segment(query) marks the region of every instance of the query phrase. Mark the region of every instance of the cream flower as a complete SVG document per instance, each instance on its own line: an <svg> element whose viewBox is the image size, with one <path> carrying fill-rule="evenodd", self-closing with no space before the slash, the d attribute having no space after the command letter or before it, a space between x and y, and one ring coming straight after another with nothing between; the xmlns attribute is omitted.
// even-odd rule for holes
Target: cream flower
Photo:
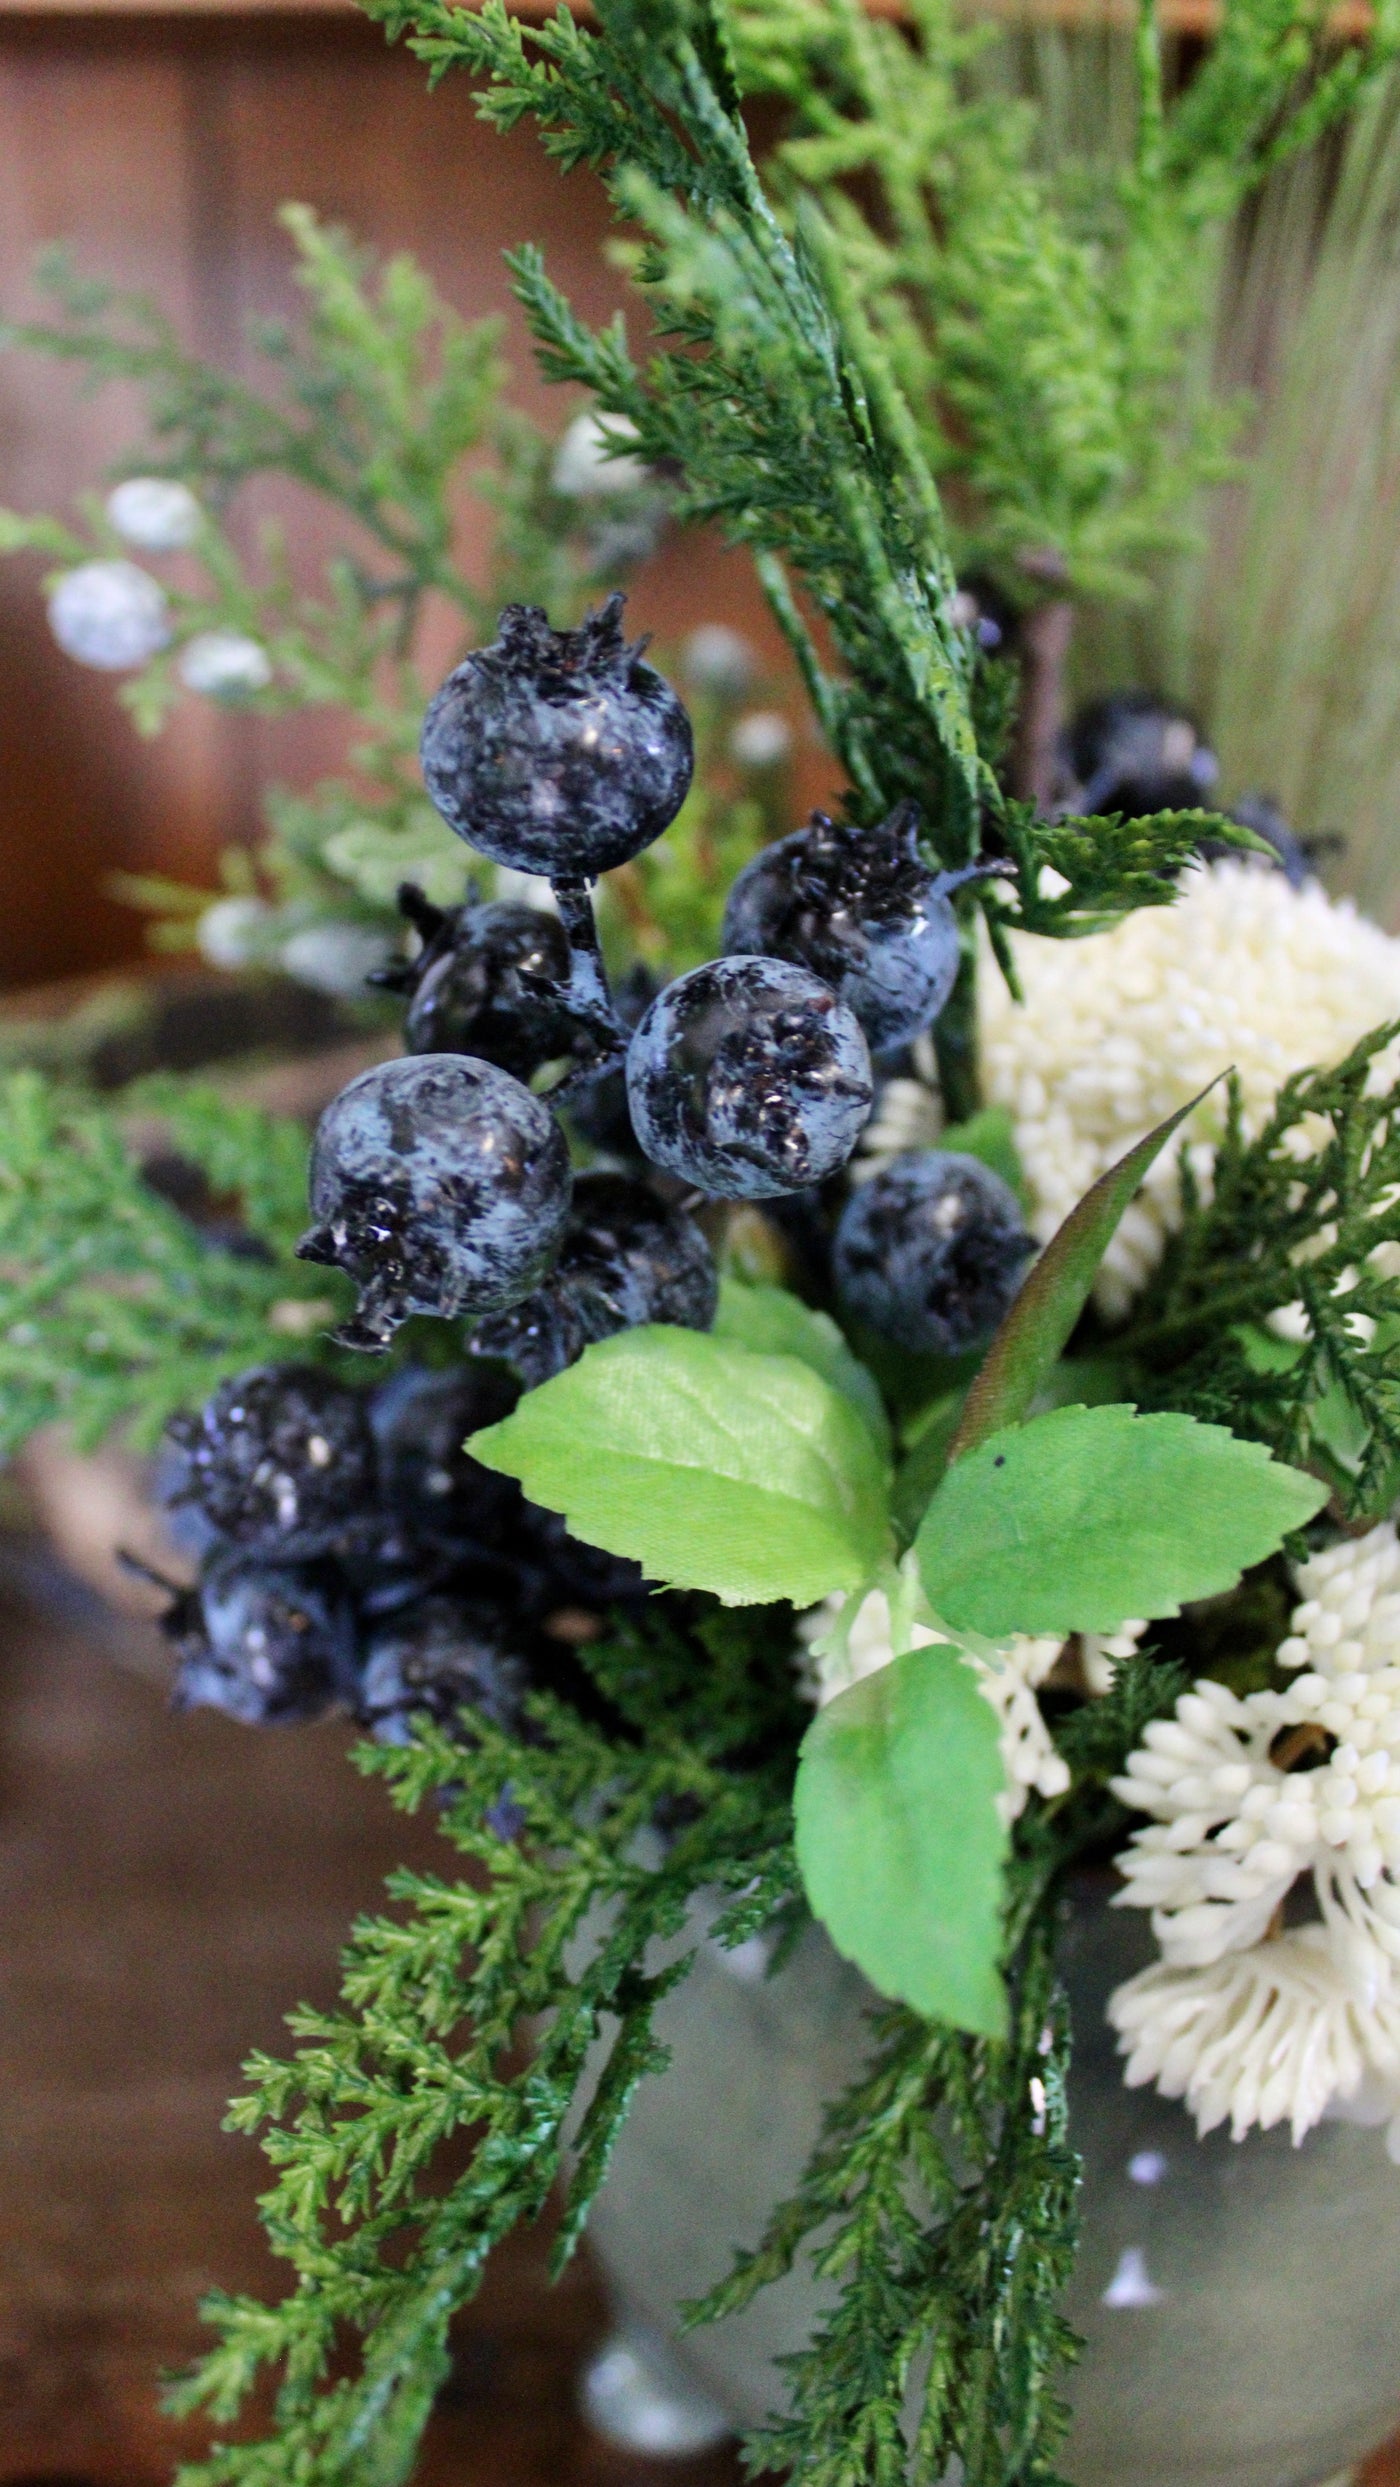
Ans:
<svg viewBox="0 0 1400 2487"><path fill-rule="evenodd" d="M1152 2079L1217 2124L1228 2111L1235 2131L1288 2116L1297 2139L1335 2095L1352 2097L1365 2074L1400 2086L1400 1538L1390 1522L1301 1564L1295 1578L1304 1594L1276 1658L1297 1674L1286 1690L1240 1696L1204 1680L1150 1727L1113 1790L1148 1819L1118 1861L1125 1880L1117 1904L1149 1909L1163 1961L1115 1995L1109 2013L1130 2055L1130 2079ZM1300 1887L1316 1921L1280 1933L1282 1909Z"/></svg>
<svg viewBox="0 0 1400 2487"><path fill-rule="evenodd" d="M846 1592L836 1592L799 1620L799 1683L804 1694L820 1706L912 1648L946 1643L946 1637L921 1619L922 1596L911 1556L905 1555L893 1594L881 1587L870 1589L848 1621ZM1071 1783L1068 1767L1055 1749L1035 1693L1051 1671L1063 1645L1059 1639L1031 1639L1021 1635L988 1659L963 1653L998 1718L1007 1785L997 1803L1004 1823L1018 1819L1032 1790L1048 1798L1063 1793Z"/></svg>
<svg viewBox="0 0 1400 2487"><path fill-rule="evenodd" d="M1239 859L1190 868L1174 906L1137 910L1108 932L1073 942L1014 934L1011 941L1026 1002L1016 1004L988 959L978 981L985 1098L1010 1110L1033 1199L1033 1231L1045 1241L1089 1186L1130 1144L1232 1065L1240 1076L1246 1129L1257 1128L1284 1079L1296 1069L1338 1061L1367 1030L1400 1013L1400 943L1313 883L1294 890L1283 876ZM1207 1184L1222 1107L1219 1095L1208 1100L1158 1159L1105 1256L1096 1298L1109 1318L1121 1316L1159 1258L1165 1238L1179 1217L1177 1159L1185 1146Z"/></svg>

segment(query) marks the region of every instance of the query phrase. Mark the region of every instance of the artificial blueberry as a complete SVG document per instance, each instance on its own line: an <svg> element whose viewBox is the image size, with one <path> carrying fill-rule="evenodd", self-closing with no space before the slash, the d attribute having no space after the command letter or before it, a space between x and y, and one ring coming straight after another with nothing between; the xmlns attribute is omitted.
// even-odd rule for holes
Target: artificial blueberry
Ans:
<svg viewBox="0 0 1400 2487"><path fill-rule="evenodd" d="M469 1435L508 1416L520 1395L519 1381L503 1367L482 1359L439 1372L407 1367L371 1396L369 1415L377 1447L382 1492L386 1509L412 1544L449 1554L497 1545L518 1514L522 1496L515 1480L481 1466L463 1447Z"/></svg>
<svg viewBox="0 0 1400 2487"><path fill-rule="evenodd" d="M917 809L905 803L872 830L836 823L817 811L805 828L763 849L734 881L725 910L722 939L725 952L788 959L821 977L856 1016L873 1051L905 1045L935 1020L953 990L960 964L959 927L947 894L965 876L934 872L919 853Z"/></svg>
<svg viewBox="0 0 1400 2487"><path fill-rule="evenodd" d="M338 1700L351 1697L355 1687L355 1631L350 1599L340 1576L327 1565L270 1565L263 1557L232 1553L217 1556L206 1566L199 1587L178 1596L162 1627L180 1654L172 1698L177 1709L211 1706L249 1725L296 1723L318 1717Z"/></svg>
<svg viewBox="0 0 1400 2487"><path fill-rule="evenodd" d="M448 1318L495 1309L518 1300L539 1283L557 1248L567 1219L571 1182L567 1145L551 1111L519 1082L493 1065L455 1054L414 1056L377 1065L353 1080L321 1117L311 1155L310 1202L315 1224L296 1247L301 1258L342 1266L360 1290L356 1315L337 1334L341 1344L376 1352L414 1312Z"/></svg>
<svg viewBox="0 0 1400 2487"><path fill-rule="evenodd" d="M856 1018L824 982L802 967L762 956L714 960L690 971L662 991L634 1033L627 1059L628 1101L639 1144L653 1162L712 1195L725 1198L769 1198L816 1184L847 1162L871 1108L873 1087L867 1043Z"/></svg>
<svg viewBox="0 0 1400 2487"><path fill-rule="evenodd" d="M1164 810L1190 810L1206 804L1219 777L1219 764L1191 713L1148 692L1128 692L1104 698L1079 710L1062 741L1061 756L1067 799L1080 814L1116 813L1135 818Z"/></svg>
<svg viewBox="0 0 1400 2487"><path fill-rule="evenodd" d="M199 1413L172 1417L166 1435L176 1454L162 1498L172 1505L191 1504L217 1536L248 1551L299 1558L329 1549L373 1502L376 1484L374 1448L362 1395L313 1367L268 1365L251 1369L223 1383Z"/></svg>
<svg viewBox="0 0 1400 2487"><path fill-rule="evenodd" d="M440 689L427 710L421 746L424 779L433 801L453 830L497 863L554 879L588 879L623 863L651 844L673 820L689 788L694 760L689 719L676 693L622 637L623 596L615 593L576 630L555 631L541 608L510 606L501 614L496 642L468 656Z"/></svg>
<svg viewBox="0 0 1400 2487"><path fill-rule="evenodd" d="M882 1335L907 1349L953 1355L975 1346L994 1329L1015 1295L1026 1259L1034 1249L1010 1186L977 1158L954 1151L922 1150L903 1153L853 1193L838 1224L833 1259L836 1288L845 1308Z"/></svg>
<svg viewBox="0 0 1400 2487"><path fill-rule="evenodd" d="M373 981L411 996L405 1026L405 1049L414 1054L463 1053L489 1062L525 1081L546 1062L570 1053L576 1026L565 1005L571 964L568 940L558 918L539 909L507 902L469 903L452 910L438 909L410 883L399 891L399 906L421 932L422 946L416 958L382 971Z"/></svg>
<svg viewBox="0 0 1400 2487"><path fill-rule="evenodd" d="M577 1178L568 1227L554 1267L542 1288L511 1309L483 1319L473 1336L472 1352L506 1360L530 1388L575 1362L587 1345L629 1327L656 1322L705 1330L713 1322L718 1296L717 1275L708 1242L689 1216L667 1205L645 1183L602 1170Z"/></svg>
<svg viewBox="0 0 1400 2487"><path fill-rule="evenodd" d="M355 1703L356 1718L381 1742L403 1746L411 1741L411 1721L423 1713L448 1733L464 1734L463 1707L475 1709L498 1727L517 1727L528 1682L526 1666L505 1646L506 1619L490 1606L445 1595L431 1597L380 1624L370 1636Z"/></svg>

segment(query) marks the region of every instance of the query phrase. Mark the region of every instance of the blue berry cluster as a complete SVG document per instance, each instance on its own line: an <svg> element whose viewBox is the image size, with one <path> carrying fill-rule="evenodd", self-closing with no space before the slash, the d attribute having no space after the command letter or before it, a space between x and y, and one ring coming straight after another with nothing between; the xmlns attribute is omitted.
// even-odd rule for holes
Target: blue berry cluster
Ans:
<svg viewBox="0 0 1400 2487"><path fill-rule="evenodd" d="M441 1372L408 1367L369 1393L309 1367L261 1366L225 1382L197 1418L175 1418L168 1430L163 1492L179 1527L201 1549L198 1583L174 1593L164 1628L177 1653L176 1706L212 1706L247 1724L301 1723L341 1707L381 1739L402 1741L420 1711L453 1728L465 1703L505 1726L519 1725L524 1694L535 1683L571 1689L576 1645L601 1629L602 1614L642 1595L639 1573L571 1539L555 1516L527 1502L514 1482L484 1469L461 1447L469 1434L509 1413L521 1386L505 1365L481 1357Z"/></svg>

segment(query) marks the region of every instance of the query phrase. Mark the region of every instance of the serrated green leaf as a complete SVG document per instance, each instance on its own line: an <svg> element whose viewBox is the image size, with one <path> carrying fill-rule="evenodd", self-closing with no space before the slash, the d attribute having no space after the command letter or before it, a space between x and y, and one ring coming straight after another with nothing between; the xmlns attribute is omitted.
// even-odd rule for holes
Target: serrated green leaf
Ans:
<svg viewBox="0 0 1400 2487"><path fill-rule="evenodd" d="M849 1401L796 1356L763 1354L731 1341L665 1324L631 1330L588 1349L580 1362L525 1396L511 1418L470 1438L472 1451L484 1464L519 1478L531 1499L561 1513L579 1538L639 1563L648 1576L669 1585L709 1590L724 1603L811 1602L837 1588L854 1589L877 1567L888 1546L888 1503L881 1461L868 1428Z"/></svg>
<svg viewBox="0 0 1400 2487"><path fill-rule="evenodd" d="M1003 1866L1009 1839L994 1802L1005 1781L995 1715L966 1662L949 1647L931 1646L908 1652L843 1692L821 1710L804 1737L795 1790L796 1853L810 1903L839 1952L856 1963L879 1991L933 2017L994 2038L1006 2029L1006 2000L998 1968Z"/></svg>
<svg viewBox="0 0 1400 2487"><path fill-rule="evenodd" d="M857 1408L886 1459L892 1448L890 1423L875 1376L852 1352L836 1323L828 1315L813 1310L789 1290L765 1284L752 1284L728 1277L721 1281L719 1303L712 1333L761 1353L794 1355L802 1360Z"/></svg>
<svg viewBox="0 0 1400 2487"><path fill-rule="evenodd" d="M1221 1428L1172 1414L1139 1415L1129 1405L1060 1408L997 1434L951 1466L929 1506L914 1542L925 1589L937 1615L953 1627L999 1639L1011 1634L1113 1630L1129 1618L1174 1616L1184 1602L1223 1592L1312 1516L1327 1498L1325 1486Z"/></svg>
<svg viewBox="0 0 1400 2487"><path fill-rule="evenodd" d="M1101 1260L1126 1208L1166 1141L1209 1092L1208 1087L1150 1132L1102 1175L1071 1211L1036 1262L997 1331L970 1392L949 1456L954 1462L1002 1428L1020 1421L1067 1343L1086 1302Z"/></svg>

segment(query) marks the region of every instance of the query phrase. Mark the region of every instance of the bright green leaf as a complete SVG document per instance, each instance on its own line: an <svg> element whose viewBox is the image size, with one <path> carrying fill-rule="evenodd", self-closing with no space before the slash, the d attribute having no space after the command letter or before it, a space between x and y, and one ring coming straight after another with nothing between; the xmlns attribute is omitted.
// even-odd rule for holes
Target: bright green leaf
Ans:
<svg viewBox="0 0 1400 2487"><path fill-rule="evenodd" d="M793 1355L810 1365L829 1385L851 1401L863 1417L884 1457L891 1451L891 1429L879 1387L872 1373L852 1352L836 1323L826 1314L813 1310L787 1289L724 1278L712 1334L763 1353Z"/></svg>
<svg viewBox="0 0 1400 2487"><path fill-rule="evenodd" d="M915 1542L925 1590L936 1613L952 1627L988 1635L1112 1630L1129 1618L1173 1616L1184 1602L1224 1591L1313 1515L1327 1498L1320 1482L1272 1459L1263 1446L1178 1414L1139 1415L1128 1405L1060 1408L997 1434L951 1466L927 1510Z"/></svg>
<svg viewBox="0 0 1400 2487"><path fill-rule="evenodd" d="M520 1478L530 1499L563 1513L577 1537L638 1562L649 1577L671 1585L708 1590L726 1604L814 1601L834 1589L854 1589L877 1567L887 1548L888 1506L881 1461L866 1425L847 1399L795 1356L758 1353L732 1341L665 1324L630 1330L587 1349L581 1361L525 1396L511 1418L470 1438L472 1451L484 1464Z"/></svg>
<svg viewBox="0 0 1400 2487"><path fill-rule="evenodd" d="M1200 1104L1207 1088L1155 1128L1105 1172L1070 1212L1032 1269L997 1331L970 1392L949 1456L955 1462L999 1430L1023 1418L1068 1341L1086 1301L1102 1258L1123 1214L1162 1147L1185 1118Z"/></svg>
<svg viewBox="0 0 1400 2487"><path fill-rule="evenodd" d="M819 1712L804 1738L795 1791L796 1850L808 1898L839 1952L857 1964L876 1988L927 2015L992 2037L1004 2033L1007 2007L999 1971L1003 1864L1009 1840L994 1801L1005 1783L996 1718L967 1663L948 1647L929 1646L906 1653L838 1695Z"/></svg>

